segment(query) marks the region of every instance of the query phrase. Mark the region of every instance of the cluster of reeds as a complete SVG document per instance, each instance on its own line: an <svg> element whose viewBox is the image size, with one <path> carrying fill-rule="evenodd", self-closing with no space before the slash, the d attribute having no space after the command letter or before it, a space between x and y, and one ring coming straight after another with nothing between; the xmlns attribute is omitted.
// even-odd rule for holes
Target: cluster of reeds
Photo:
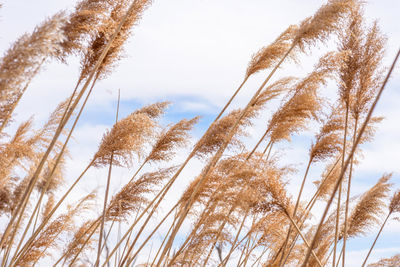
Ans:
<svg viewBox="0 0 400 267"><path fill-rule="evenodd" d="M389 201L391 174L385 174L361 196L351 196L352 176L359 160L360 144L373 140L376 125L383 118L373 117L373 112L397 60L387 69L381 65L386 41L376 22L368 26L363 17L362 0L328 0L315 14L288 28L270 44L259 50L251 59L242 83L198 141L193 145L183 162L176 162L175 153L190 145L190 132L200 118L185 119L165 127L159 123L169 103L161 102L145 106L120 119L117 112L115 125L104 134L98 149L80 175L66 187L64 182L69 141L98 80L106 78L118 61L125 42L145 11L151 4L151 0L80 0L72 13L61 12L43 22L32 33L21 36L0 59L0 203L1 227L0 244L1 266L32 266L47 262L57 265L82 266L131 266L139 263L143 266L329 266L346 265L347 241L380 229L364 261L365 265L384 226L394 213L400 212L400 191L396 192ZM11 136L4 131L13 123L13 112L35 76L46 62L53 60L64 62L73 54L81 59L81 72L69 97L58 106L41 129L33 129L32 119L22 123ZM292 136L301 134L315 124L321 126L305 157L306 171L301 175L273 150L280 142L291 142ZM301 54L308 53L335 38L338 43L336 50L326 53L305 77L284 77L271 82L276 71L288 61L298 59ZM198 158L204 166L167 213L161 209L170 190L190 161ZM105 189L94 191L77 202L70 200L71 193L91 168L106 169ZM252 75L267 71L266 78L245 106L225 114L232 101ZM282 101L278 109L271 113L264 132L252 148L245 141L256 119L265 112L271 101ZM325 165L325 170L316 182L315 194L311 198L302 193L310 170L315 164ZM133 172L116 194L111 195L112 168L117 166ZM336 83L337 99L327 99L321 95L327 83ZM155 232L164 237L162 242L145 261L143 255L155 239ZM398 254L389 259L384 259L370 266L397 266L400 261ZM290 195L286 188L291 178L301 182L298 195ZM98 217L84 220L79 216L90 210L96 212ZM313 213L316 202L325 206L323 214ZM105 201L100 209L93 203L98 197ZM317 224L313 219L313 215L322 218ZM189 221L191 228L181 227Z"/></svg>

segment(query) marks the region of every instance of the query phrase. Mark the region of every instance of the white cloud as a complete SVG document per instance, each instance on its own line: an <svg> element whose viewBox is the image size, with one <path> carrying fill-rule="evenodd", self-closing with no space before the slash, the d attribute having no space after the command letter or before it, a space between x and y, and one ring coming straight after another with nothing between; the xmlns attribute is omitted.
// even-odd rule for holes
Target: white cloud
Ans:
<svg viewBox="0 0 400 267"><path fill-rule="evenodd" d="M99 120L94 123L88 118L79 123L70 146L72 159L68 164L68 182L72 182L83 169L97 149L102 135L107 127L101 120L108 116L115 103L117 89L121 89L122 101L139 103L178 97L177 107L183 112L205 111L214 115L240 83L251 55L263 46L267 45L290 24L296 23L314 12L322 2L315 0L297 2L288 0L279 1L199 0L184 1L174 0L163 1L159 0L146 12L125 49L127 57L121 61L113 74L107 79L99 83L88 103L88 110L97 112ZM400 171L398 159L399 143L398 103L399 95L396 91L400 82L398 78L393 78L387 88L378 107L377 114L383 114L386 118L379 128L374 143L364 147L365 158L355 173L354 193L359 194L377 181L379 173L395 171L396 187L400 184L398 180ZM73 90L79 70L77 59L71 59L68 66L55 63L49 63L39 76L35 78L16 111L16 122L22 121L35 113L38 124L46 120L48 113ZM61 0L57 1L43 0L32 1L6 0L0 11L0 50L5 51L13 40L26 31L31 31L35 25L48 16L63 8L71 8L77 1ZM397 14L400 9L400 2L395 0L373 0L364 7L369 20L379 18L382 29L388 36L387 63L391 60L400 42L400 35ZM304 160L310 144L303 139L299 142L281 145L287 149L281 152L290 163L296 164L300 169L288 189L293 195L297 194L304 167ZM194 160L185 170L167 197L166 205L161 208L165 212L176 201L176 197L184 190L187 184L200 170L203 163ZM96 187L104 186L105 170L92 170L72 195L74 199ZM244 105L265 77L265 73L253 76L232 106ZM114 193L126 180L133 171L116 169L112 189ZM278 71L278 75L291 74L300 75L309 71L310 67L296 66L290 63L285 65L285 69ZM312 183L322 170L312 168L304 193L305 198L315 191ZM371 260L398 251L398 247L376 249ZM263 132L264 123L260 122L251 132L250 142L255 142ZM310 65L327 49L319 49L310 58L302 57L301 62ZM349 252L348 265L359 264L360 250ZM399 227L391 222L387 227L388 233L400 233ZM384 243L393 240L390 234L384 234L380 240ZM374 173L373 177L364 177L369 173ZM317 215L323 207L316 207ZM177 157L183 162L183 153ZM394 76L400 75L398 67ZM163 226L160 232L165 232L167 228Z"/></svg>

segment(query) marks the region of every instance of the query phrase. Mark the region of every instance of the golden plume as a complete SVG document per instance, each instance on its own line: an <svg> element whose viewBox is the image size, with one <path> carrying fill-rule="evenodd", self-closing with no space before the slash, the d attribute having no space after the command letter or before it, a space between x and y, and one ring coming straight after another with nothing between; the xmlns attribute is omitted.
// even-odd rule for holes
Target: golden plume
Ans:
<svg viewBox="0 0 400 267"><path fill-rule="evenodd" d="M159 103L157 104L149 105L130 114L130 115L114 124L113 128L105 133L98 150L93 159L94 166L99 167L107 165L110 163L111 156L113 155L113 164L119 166L131 166L133 155L141 156L143 153L144 145L154 137L154 129L157 125L154 119L163 114L167 103Z"/></svg>

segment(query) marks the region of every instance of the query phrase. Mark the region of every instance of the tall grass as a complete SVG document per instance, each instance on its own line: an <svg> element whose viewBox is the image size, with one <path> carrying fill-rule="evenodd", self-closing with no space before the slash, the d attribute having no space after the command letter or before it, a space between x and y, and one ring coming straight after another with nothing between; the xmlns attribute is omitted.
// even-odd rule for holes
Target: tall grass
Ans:
<svg viewBox="0 0 400 267"><path fill-rule="evenodd" d="M270 44L262 48L251 57L243 80L219 113L192 147L190 133L200 118L185 119L165 127L161 121L170 102L159 102L145 106L120 119L118 108L115 125L105 132L97 150L79 175L66 187L64 181L69 141L99 80L107 78L120 58L123 46L146 10L152 4L150 0L81 0L71 13L61 12L48 19L12 44L0 60L0 213L2 219L0 248L2 266L33 266L50 262L57 266L93 265L98 266L131 266L139 263L143 266L331 266L345 265L349 239L358 238L381 227L362 265L365 265L384 227L392 214L400 211L400 195L398 191L388 202L391 175L385 174L361 196L351 196L351 186L359 160L360 144L372 141L379 118L372 114L395 66L398 54L388 70L382 64L386 40L376 22L369 27L363 17L363 2L356 0L330 0L298 25L291 25ZM12 127L15 108L44 64L52 60L66 61L71 54L80 57L81 69L69 97L58 106L42 129L34 130L31 119L21 124L12 135L4 133ZM292 141L292 136L301 135L316 123L320 128L303 160L307 170L300 174L278 152L279 143ZM299 58L310 53L336 38L338 46L320 58L311 72L303 77L275 78L280 69L291 62L303 65ZM203 164L203 168L165 214L160 207L167 203L173 186L181 181L189 163L196 159ZM92 168L104 173L101 179L106 186L105 191L94 191L75 203L71 194ZM266 71L267 75L244 107L234 110L228 109L249 79ZM110 191L113 167L125 168L134 172L116 194ZM310 171L317 163L325 167L312 198L304 193ZM256 119L267 114L269 118L261 137L251 135ZM291 195L286 188L290 178L300 181L298 195ZM336 99L323 98L326 84L335 84ZM316 203L326 205L321 220L316 225L312 218L321 216L314 209ZM396 255L371 266L399 263L400 258ZM268 111L272 101L281 103L276 110ZM103 199L102 209L98 209L93 203L97 199ZM249 135L258 142L251 147L246 139ZM182 160L175 153L189 150ZM85 217L91 212L96 213L96 218ZM336 210L329 210L336 198ZM162 243L157 240L156 233L163 238ZM142 256L149 247L150 255Z"/></svg>

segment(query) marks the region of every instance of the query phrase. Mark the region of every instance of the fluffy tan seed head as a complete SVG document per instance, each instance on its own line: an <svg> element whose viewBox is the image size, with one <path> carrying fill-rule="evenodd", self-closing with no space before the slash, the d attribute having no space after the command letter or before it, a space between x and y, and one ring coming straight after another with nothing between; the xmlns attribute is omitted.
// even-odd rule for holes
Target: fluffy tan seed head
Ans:
<svg viewBox="0 0 400 267"><path fill-rule="evenodd" d="M397 191L393 196L390 203L389 208L389 212L391 213L396 212L400 212L400 191Z"/></svg>
<svg viewBox="0 0 400 267"><path fill-rule="evenodd" d="M129 4L126 0L118 0L113 6L107 19L100 25L96 35L92 37L92 39L89 43L86 54L81 63L81 79L86 78L92 70L99 58L102 52L107 45L109 40L119 25L120 21L128 10ZM134 0L133 4L133 8L130 12L126 21L117 35L104 59L101 64L96 74L98 78L105 78L112 70L115 64L121 57L122 46L131 34L131 29L140 19L144 10L151 4L151 0Z"/></svg>
<svg viewBox="0 0 400 267"><path fill-rule="evenodd" d="M58 55L57 56L60 60L65 61L65 59L68 55L73 54L82 53L87 39L96 34L96 32L100 24L106 20L112 7L112 2L105 0L81 0L76 6L73 13L69 15L68 21L62 28L65 35L65 40L61 43L61 47Z"/></svg>
<svg viewBox="0 0 400 267"><path fill-rule="evenodd" d="M349 14L352 9L356 7L358 1L352 0L329 0L326 4L320 7L314 15L302 21L299 26L299 29L294 39L294 40L302 50L309 46L314 45L318 41L326 41L329 35L339 30L342 24L342 20Z"/></svg>
<svg viewBox="0 0 400 267"><path fill-rule="evenodd" d="M316 136L315 141L312 145L310 149L310 159L314 162L324 160L331 157L337 155L341 150L341 139L343 127L343 116L339 113L339 109L333 108L330 115L329 115L321 127L320 131Z"/></svg>
<svg viewBox="0 0 400 267"><path fill-rule="evenodd" d="M361 56L360 62L359 77L356 89L354 93L354 99L351 106L351 111L355 119L359 119L363 115L367 113L370 105L375 98L377 91L381 85L383 77L382 73L383 71L381 66L383 57L386 40L383 36L376 21L366 34L365 39L361 48Z"/></svg>
<svg viewBox="0 0 400 267"><path fill-rule="evenodd" d="M391 174L387 175L384 175L373 187L363 194L358 202L354 208L349 218L348 223L349 224L348 231L348 236L353 237L365 234L371 227L379 222L378 217L384 213L385 204L384 200L387 196L391 186L392 185L388 182L391 177Z"/></svg>
<svg viewBox="0 0 400 267"><path fill-rule="evenodd" d="M131 166L133 155L142 156L145 144L152 140L155 134L154 129L157 125L155 119L163 113L167 104L163 103L150 105L134 112L127 117L117 122L110 131L107 131L103 138L98 150L94 157L94 166L99 167L109 164L112 156L113 156L113 164L119 166Z"/></svg>
<svg viewBox="0 0 400 267"><path fill-rule="evenodd" d="M147 159L149 161L155 162L162 161L171 160L175 153L172 149L185 145L188 141L189 136L188 132L193 128L194 124L198 122L199 116L189 120L184 119L172 126L161 134L158 139Z"/></svg>
<svg viewBox="0 0 400 267"><path fill-rule="evenodd" d="M61 43L64 39L61 29L65 22L65 15L62 13L58 13L35 28L32 34L26 34L21 37L7 50L5 54L0 60L0 125L7 122L11 116L15 106L21 96L25 91L30 79L37 74L44 60L48 57L54 56L59 48Z"/></svg>
<svg viewBox="0 0 400 267"><path fill-rule="evenodd" d="M284 54L288 51L292 43L294 35L298 29L296 25L291 25L270 45L262 48L257 53L253 55L247 69L246 73L246 77L248 77L255 73L260 71L274 66L279 60L283 58Z"/></svg>
<svg viewBox="0 0 400 267"><path fill-rule="evenodd" d="M173 173L176 169L176 167L172 167L170 168L160 169L160 170L143 174L138 180L130 182L123 187L112 199L107 209L105 217L107 221L114 220L119 221L128 219L131 214L136 211L140 210L144 205L148 203L148 194L154 192L159 185Z"/></svg>

